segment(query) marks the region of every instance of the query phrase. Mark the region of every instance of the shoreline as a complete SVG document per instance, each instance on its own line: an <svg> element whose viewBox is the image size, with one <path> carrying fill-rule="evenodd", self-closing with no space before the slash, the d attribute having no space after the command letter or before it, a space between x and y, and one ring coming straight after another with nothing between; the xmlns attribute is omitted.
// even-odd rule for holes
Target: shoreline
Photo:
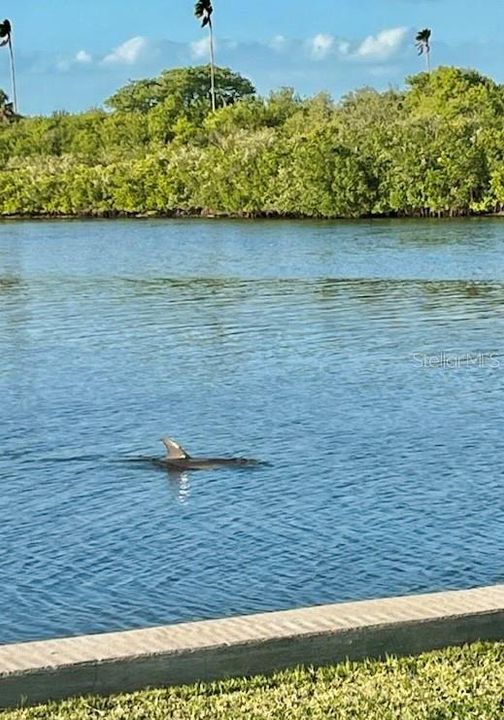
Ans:
<svg viewBox="0 0 504 720"><path fill-rule="evenodd" d="M416 655L428 651L480 641L497 642L504 640L504 584L489 587L346 603L171 625L153 628L0 646L0 710L85 695L106 695L143 689L268 674L301 665L325 666L347 660L376 659L392 655Z"/></svg>
<svg viewBox="0 0 504 720"><path fill-rule="evenodd" d="M504 212L447 214L437 215L403 214L364 215L357 217L343 217L339 216L329 217L300 215L252 214L200 213L178 212L167 213L156 212L146 213L130 213L120 212L97 214L22 214L0 215L0 222L33 221L61 221L128 220L209 220L272 221L323 222L352 222L397 220L436 221L465 220L495 218L504 218Z"/></svg>
<svg viewBox="0 0 504 720"><path fill-rule="evenodd" d="M385 717L401 718L406 714L408 718L477 718L481 720L495 720L503 706L504 670L504 642L472 644L424 653L414 657L389 657L385 660L368 660L340 663L319 668L303 667L281 671L268 676L225 680L209 683L142 690L134 693L121 693L108 698L97 696L75 698L65 701L40 705L31 709L22 709L0 712L1 720L72 720L144 718L159 720L175 717L179 720L248 720L252 717L275 720L336 717L340 720L381 720Z"/></svg>

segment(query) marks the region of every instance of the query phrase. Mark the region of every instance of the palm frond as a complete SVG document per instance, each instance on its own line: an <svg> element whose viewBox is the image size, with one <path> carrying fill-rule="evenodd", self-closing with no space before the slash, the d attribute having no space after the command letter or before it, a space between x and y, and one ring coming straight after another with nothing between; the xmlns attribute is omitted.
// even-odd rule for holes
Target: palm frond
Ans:
<svg viewBox="0 0 504 720"><path fill-rule="evenodd" d="M194 14L198 18L202 20L202 28L209 24L211 25L211 16L213 12L213 8L211 0L198 0L195 4Z"/></svg>
<svg viewBox="0 0 504 720"><path fill-rule="evenodd" d="M12 30L12 27L10 22L7 18L2 22L0 22L0 37L6 37L11 34Z"/></svg>
<svg viewBox="0 0 504 720"><path fill-rule="evenodd" d="M431 36L432 31L428 28L425 28L417 33L416 37L416 41L419 42L428 42Z"/></svg>
<svg viewBox="0 0 504 720"><path fill-rule="evenodd" d="M429 28L425 28L417 33L415 39L415 43L418 50L418 54L420 55L427 51L427 54L430 50L430 40L432 32Z"/></svg>
<svg viewBox="0 0 504 720"><path fill-rule="evenodd" d="M0 47L8 44L11 38L12 28L10 21L6 19L2 22L0 22L0 37L2 40L0 43Z"/></svg>

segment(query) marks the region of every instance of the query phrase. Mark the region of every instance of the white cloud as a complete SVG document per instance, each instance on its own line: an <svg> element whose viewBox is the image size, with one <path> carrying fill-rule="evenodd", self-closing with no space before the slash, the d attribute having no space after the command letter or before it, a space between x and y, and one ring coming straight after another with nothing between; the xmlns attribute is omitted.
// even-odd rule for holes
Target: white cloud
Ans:
<svg viewBox="0 0 504 720"><path fill-rule="evenodd" d="M423 59L417 56L413 43L414 29L410 29L400 42L404 29L391 27L393 33L385 27L385 36L376 27L371 41L364 36L348 38L333 34L334 43L323 59L315 60L310 53L316 34L293 37L284 33L284 46L279 52L273 45L283 45L273 29L264 42L240 40L235 44L219 36L218 64L234 67L253 81L260 93L266 94L272 89L290 85L305 96L325 89L337 97L353 89L368 85L381 89L391 85L400 87L403 77L423 70ZM95 45L76 45L66 54L53 46L40 52L19 45L17 59L26 86L23 113L50 112L57 108L65 108L72 111L99 104L132 77L154 77L164 69L202 63L191 54L190 42L170 40L153 35L133 47L126 45L126 57L139 56L135 65L124 62L125 52L110 51L100 53L98 38ZM492 44L488 41L468 40L451 44L437 40L434 65L465 65L469 56L472 66L504 83L504 66L498 61L504 54L504 41ZM92 63L77 61L77 52L83 50L92 56ZM385 57L374 56L386 38ZM123 58L121 62L102 62L106 55ZM207 36L195 27L193 39L200 40ZM202 57L203 64L209 61L207 55Z"/></svg>
<svg viewBox="0 0 504 720"><path fill-rule="evenodd" d="M334 43L334 37L330 35L319 33L308 41L308 47L311 57L316 60L321 60L327 57L327 56L332 50Z"/></svg>
<svg viewBox="0 0 504 720"><path fill-rule="evenodd" d="M288 42L284 35L278 34L271 39L268 44L271 49L278 51L282 51L286 46Z"/></svg>
<svg viewBox="0 0 504 720"><path fill-rule="evenodd" d="M84 50L80 50L75 56L75 61L79 63L87 64L92 62L92 58L91 54Z"/></svg>
<svg viewBox="0 0 504 720"><path fill-rule="evenodd" d="M403 44L408 31L402 27L384 30L354 43L344 38L325 33L319 33L304 40L291 38L279 34L264 42L244 42L228 39L221 39L218 44L218 60L224 64L232 64L242 57L246 63L257 63L261 67L277 65L276 57L281 65L287 63L286 73L296 68L296 73L306 73L308 69L300 66L308 58L320 65L324 64L345 63L346 67L364 62L371 64L386 64ZM113 68L115 73L119 67L143 66L155 73L157 68L209 61L209 36L205 34L193 42L181 43L151 39L141 36L132 37L108 53L98 57L86 49L81 49L70 56L55 58L53 67L65 74L76 68L91 70L97 66ZM301 52L290 52L297 47ZM278 71L279 83L283 82Z"/></svg>
<svg viewBox="0 0 504 720"><path fill-rule="evenodd" d="M360 58L368 60L384 60L390 57L399 49L403 42L408 31L405 27L386 29L382 31L375 36L367 36L357 48L355 55Z"/></svg>
<svg viewBox="0 0 504 720"><path fill-rule="evenodd" d="M135 65L138 61L145 52L148 46L148 42L146 38L141 36L136 36L126 41L116 48L109 54L104 57L103 62L104 64Z"/></svg>
<svg viewBox="0 0 504 720"><path fill-rule="evenodd" d="M208 56L210 52L210 44L208 36L201 39L190 43L190 49L192 57L196 59L202 58Z"/></svg>

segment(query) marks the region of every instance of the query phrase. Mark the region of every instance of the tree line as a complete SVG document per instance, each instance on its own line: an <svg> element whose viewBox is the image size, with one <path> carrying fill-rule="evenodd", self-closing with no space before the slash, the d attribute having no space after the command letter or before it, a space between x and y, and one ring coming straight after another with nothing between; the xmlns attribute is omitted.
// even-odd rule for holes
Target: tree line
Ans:
<svg viewBox="0 0 504 720"><path fill-rule="evenodd" d="M306 99L287 87L260 98L249 80L225 68L215 67L214 98L210 97L208 86L209 66L165 70L159 77L129 83L106 101L107 110L95 109L79 114L57 113L49 117L16 118L9 110L5 93L0 93L0 213L4 215L71 215L94 216L137 215L209 215L306 217L437 216L498 212L504 208L504 87L475 71L446 67L409 77L405 90L376 91L365 87L335 102L325 93Z"/></svg>

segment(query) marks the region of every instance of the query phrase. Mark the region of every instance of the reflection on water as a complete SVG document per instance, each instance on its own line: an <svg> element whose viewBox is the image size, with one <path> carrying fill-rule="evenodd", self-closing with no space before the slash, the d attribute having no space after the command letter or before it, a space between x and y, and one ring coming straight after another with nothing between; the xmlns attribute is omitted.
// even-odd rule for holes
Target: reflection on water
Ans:
<svg viewBox="0 0 504 720"><path fill-rule="evenodd" d="M504 258L502 221L435 223L265 223L211 222L24 223L0 226L0 444L0 642L113 629L374 596L492 583L503 580L502 435ZM268 463L258 468L172 474L151 462L164 454L158 439L166 434L175 436L195 455L255 457Z"/></svg>
<svg viewBox="0 0 504 720"><path fill-rule="evenodd" d="M168 480L170 488L174 496L179 503L182 504L186 503L189 499L190 495L190 487L189 472L176 472L172 471L167 471Z"/></svg>
<svg viewBox="0 0 504 720"><path fill-rule="evenodd" d="M19 278L6 275L4 276L0 276L0 293L5 293L14 291L19 290L23 285L23 281Z"/></svg>

